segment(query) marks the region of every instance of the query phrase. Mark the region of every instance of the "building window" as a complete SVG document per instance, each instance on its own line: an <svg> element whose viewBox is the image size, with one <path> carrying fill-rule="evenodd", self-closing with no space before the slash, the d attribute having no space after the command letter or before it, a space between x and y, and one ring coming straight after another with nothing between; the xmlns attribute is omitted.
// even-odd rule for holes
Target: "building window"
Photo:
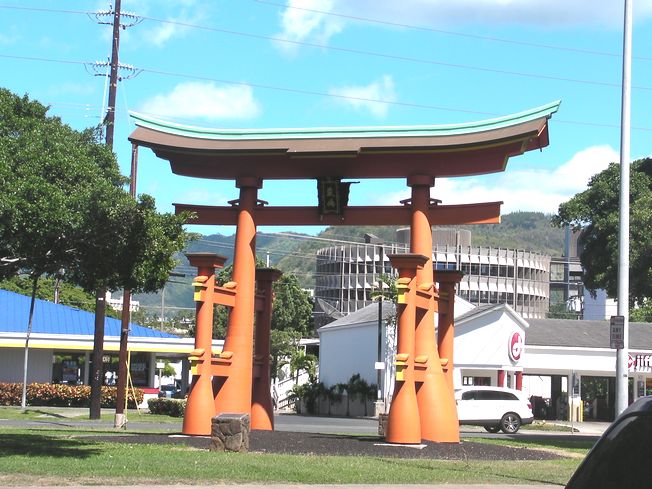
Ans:
<svg viewBox="0 0 652 489"><path fill-rule="evenodd" d="M550 281L560 282L564 282L564 265L560 263L552 263L550 270Z"/></svg>
<svg viewBox="0 0 652 489"><path fill-rule="evenodd" d="M463 386L491 386L491 377L467 376L463 376L462 381Z"/></svg>
<svg viewBox="0 0 652 489"><path fill-rule="evenodd" d="M85 363L85 356L74 353L66 353L60 352L53 355L52 383L59 384L66 384L75 385L83 383Z"/></svg>

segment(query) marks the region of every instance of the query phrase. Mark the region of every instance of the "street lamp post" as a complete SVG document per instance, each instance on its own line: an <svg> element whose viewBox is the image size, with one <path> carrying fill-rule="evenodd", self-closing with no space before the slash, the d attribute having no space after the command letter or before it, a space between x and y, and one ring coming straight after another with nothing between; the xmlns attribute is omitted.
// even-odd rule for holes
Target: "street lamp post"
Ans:
<svg viewBox="0 0 652 489"><path fill-rule="evenodd" d="M623 65L622 74L621 144L620 151L620 188L619 229L618 289L618 315L623 317L624 323L622 348L617 349L616 368L616 415L622 413L628 405L628 358L629 336L628 332L629 314L629 228L630 144L631 75L632 9L631 0L625 0L624 5Z"/></svg>

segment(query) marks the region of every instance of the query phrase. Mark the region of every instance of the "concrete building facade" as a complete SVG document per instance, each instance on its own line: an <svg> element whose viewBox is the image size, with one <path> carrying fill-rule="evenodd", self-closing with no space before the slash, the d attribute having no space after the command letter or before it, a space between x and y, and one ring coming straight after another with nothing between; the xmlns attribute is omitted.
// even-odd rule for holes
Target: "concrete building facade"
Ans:
<svg viewBox="0 0 652 489"><path fill-rule="evenodd" d="M523 250L471 246L471 231L448 229L434 229L433 234L433 266L437 269L457 269L463 272L464 276L458 287L457 294L474 305L491 304L508 304L524 318L545 318L549 308L550 272L550 256ZM397 234L398 243L386 244L367 234L365 244L349 243L317 250L316 281L315 295L318 313L332 320L358 310L370 304L373 298L379 291L379 281L382 275L392 275L392 270L387 255L393 253L404 253L409 251L409 229L398 229ZM319 325L328 324L322 320Z"/></svg>

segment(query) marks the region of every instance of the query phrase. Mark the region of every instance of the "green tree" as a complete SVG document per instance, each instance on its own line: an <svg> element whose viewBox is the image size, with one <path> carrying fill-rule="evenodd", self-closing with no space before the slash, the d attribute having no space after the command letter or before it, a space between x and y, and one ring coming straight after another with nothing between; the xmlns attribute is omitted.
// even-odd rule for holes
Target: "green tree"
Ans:
<svg viewBox="0 0 652 489"><path fill-rule="evenodd" d="M2 264L0 274L7 277L20 271L28 275L32 286L31 301L25 346L24 383L26 383L29 345L35 299L39 279L44 275L54 276L61 268L68 269L74 266L79 252L88 244L83 239L88 221L87 217L92 211L90 195L102 193L108 187L120 185L123 181L113 154L105 146L95 143L93 130L79 132L62 123L58 118L46 116L47 108L25 96L21 98L4 89L0 89L0 186L4 189L0 194L0 259ZM22 405L25 406L25 384Z"/></svg>
<svg viewBox="0 0 652 489"><path fill-rule="evenodd" d="M630 320L636 322L652 322L652 299L646 299L641 303L634 308L630 310Z"/></svg>
<svg viewBox="0 0 652 489"><path fill-rule="evenodd" d="M273 384L278 377L281 369L286 363L286 359L290 358L292 354L296 351L301 336L299 332L292 330L271 330L270 335L271 375Z"/></svg>
<svg viewBox="0 0 652 489"><path fill-rule="evenodd" d="M298 383L298 379L301 372L304 371L308 373L309 378L309 382L316 382L317 363L317 359L313 354L308 354L301 348L296 347L292 352L287 360L287 362L290 368L290 373L295 379L295 383Z"/></svg>
<svg viewBox="0 0 652 489"><path fill-rule="evenodd" d="M65 305L89 312L93 312L95 307L95 297L85 291L80 287L65 280L58 280L52 277L43 277L39 280L36 294L36 298L49 301L54 301L55 293L55 289L58 289L59 304ZM0 280L0 289L6 290L25 295L30 295L32 286L29 276L25 275L18 275ZM106 312L117 319L119 315L118 311L109 310Z"/></svg>
<svg viewBox="0 0 652 489"><path fill-rule="evenodd" d="M617 296L618 260L618 245L620 169L618 164L612 163L608 168L592 177L586 190L576 195L559 207L558 214L553 217L553 223L559 226L570 225L575 228L583 228L581 243L583 247L580 257L584 271L583 280L586 287L593 293L598 289L606 289L608 295L613 297ZM635 161L631 164L630 181L630 304L643 303L652 296L652 204L652 159L648 158Z"/></svg>
<svg viewBox="0 0 652 489"><path fill-rule="evenodd" d="M143 195L137 202L123 189L126 179L121 175L114 155L105 145L98 142L96 130L75 131L55 117L47 117L47 107L25 96L21 98L4 89L0 89L0 184L4 190L0 194L0 275L8 276L20 271L29 276L32 284L32 295L25 351L25 379L34 302L39 280L44 275L54 276L62 268L69 278L89 292L104 288L114 290L125 287L137 291L153 291L161 287L175 264L172 255L182 249L188 237L183 228L186 217L156 213L153 198ZM99 400L99 385L95 397Z"/></svg>
<svg viewBox="0 0 652 489"><path fill-rule="evenodd" d="M313 324L313 306L310 294L301 288L297 277L291 274L286 274L273 284L274 298L274 303L272 315L272 330L291 330L298 331L302 337L311 337L315 335Z"/></svg>

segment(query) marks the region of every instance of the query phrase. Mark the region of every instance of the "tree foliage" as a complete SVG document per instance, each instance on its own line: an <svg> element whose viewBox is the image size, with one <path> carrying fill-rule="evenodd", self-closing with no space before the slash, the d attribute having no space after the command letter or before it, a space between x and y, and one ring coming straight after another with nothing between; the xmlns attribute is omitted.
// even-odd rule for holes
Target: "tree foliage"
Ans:
<svg viewBox="0 0 652 489"><path fill-rule="evenodd" d="M592 177L586 190L576 195L568 201L560 205L558 214L553 217L553 223L559 226L570 225L575 229L582 228L580 259L584 270L583 281L586 287L593 292L599 289L606 289L608 295L614 298L617 294L618 278L619 204L620 170L619 164L611 163L608 168ZM635 161L631 164L630 179L630 302L635 303L643 303L652 296L652 159L648 158Z"/></svg>
<svg viewBox="0 0 652 489"><path fill-rule="evenodd" d="M95 297L77 286L65 280L61 280L58 285L59 293L59 304L68 306L90 312L94 312L95 308ZM6 290L25 295L30 295L32 291L32 284L29 278L24 275L19 275L0 280L0 289ZM36 298L49 301L53 301L55 295L56 279L52 277L43 277L39 280L36 294ZM118 312L108 308L106 313L115 318L120 317Z"/></svg>
<svg viewBox="0 0 652 489"><path fill-rule="evenodd" d="M283 366L287 364L288 359L297 351L299 342L301 338L300 334L296 331L292 330L271 330L270 336L271 375L273 380L277 379Z"/></svg>
<svg viewBox="0 0 652 489"><path fill-rule="evenodd" d="M91 210L90 197L109 186L120 185L123 181L112 153L102 145L95 144L93 131L78 132L61 122L58 118L46 116L47 108L25 96L21 98L4 89L0 89L0 184L3 190L0 194L0 257L4 262L0 272L7 275L26 269L32 277L55 273L61 268L69 268L75 260L76 255L85 244L81 237L85 234L86 217Z"/></svg>
<svg viewBox="0 0 652 489"><path fill-rule="evenodd" d="M292 330L296 331L303 337L310 337L314 336L313 320L313 304L309 293L301 288L297 277L291 274L284 274L280 279L275 282L273 286L274 296L272 319L272 329L283 331Z"/></svg>
<svg viewBox="0 0 652 489"><path fill-rule="evenodd" d="M44 275L55 275L62 267L70 278L89 292L106 289L129 288L136 291L151 291L162 287L174 265L172 255L184 247L187 236L182 226L187 216L160 215L155 211L153 198L143 195L138 202L124 189L125 179L110 148L99 142L97 130L76 131L55 117L49 117L45 106L24 96L20 97L0 88L0 244L0 276L10 276L20 272L28 274L33 285L25 347L25 366L28 362L29 340L39 278ZM101 350L96 341L91 414L96 406L99 418L99 358ZM25 367L23 385L23 407L26 401L27 368ZM97 308L96 324L103 324L103 308Z"/></svg>
<svg viewBox="0 0 652 489"><path fill-rule="evenodd" d="M156 213L153 198L143 194L137 201L123 188L126 182L110 149L97 140L98 133L91 129L79 132L62 123L59 118L47 116L47 107L26 97L19 97L4 89L0 89L0 183L4 191L0 194L0 257L4 261L0 273L6 276L22 270L34 278L46 274L53 275L63 267L69 278L90 292L104 286L109 289L129 288L135 291L152 291L162 287L175 263L172 255L184 247L188 237L182 226L187 217Z"/></svg>

